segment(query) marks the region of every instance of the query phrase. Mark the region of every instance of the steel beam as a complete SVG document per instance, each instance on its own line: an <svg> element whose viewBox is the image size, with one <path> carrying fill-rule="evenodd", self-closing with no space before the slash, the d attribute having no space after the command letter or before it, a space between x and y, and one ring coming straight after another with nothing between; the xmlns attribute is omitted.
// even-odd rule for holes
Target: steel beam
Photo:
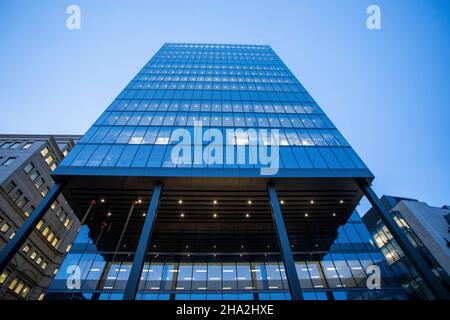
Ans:
<svg viewBox="0 0 450 320"><path fill-rule="evenodd" d="M268 192L271 205L271 209L279 244L281 251L283 259L292 300L303 300L302 296L300 284L295 264L283 218L276 190L274 186L270 185L268 187Z"/></svg>
<svg viewBox="0 0 450 320"><path fill-rule="evenodd" d="M131 269L124 293L123 300L134 300L137 292L142 271L148 248L151 238L153 227L155 222L160 201L160 198L163 187L161 184L156 184L154 188L144 224L140 237Z"/></svg>

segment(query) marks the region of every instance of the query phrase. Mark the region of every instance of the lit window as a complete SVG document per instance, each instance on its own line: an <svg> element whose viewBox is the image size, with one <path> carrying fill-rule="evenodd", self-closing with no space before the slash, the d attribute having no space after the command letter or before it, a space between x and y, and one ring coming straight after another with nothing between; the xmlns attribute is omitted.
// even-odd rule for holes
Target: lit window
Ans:
<svg viewBox="0 0 450 320"><path fill-rule="evenodd" d="M49 227L45 227L45 228L42 233L45 237L49 232L50 231Z"/></svg>
<svg viewBox="0 0 450 320"><path fill-rule="evenodd" d="M36 228L37 229L39 230L42 226L44 223L44 221L42 220L40 220L37 225Z"/></svg>
<svg viewBox="0 0 450 320"><path fill-rule="evenodd" d="M8 277L10 273L8 273L10 272L6 270L2 272L0 276L0 284L4 284L4 283Z"/></svg>
<svg viewBox="0 0 450 320"><path fill-rule="evenodd" d="M30 249L30 246L29 245L25 245L22 250L24 253L28 253Z"/></svg>
<svg viewBox="0 0 450 320"><path fill-rule="evenodd" d="M13 290L17 284L19 280L17 279L19 278L14 278L11 282L8 287L10 290Z"/></svg>
<svg viewBox="0 0 450 320"><path fill-rule="evenodd" d="M6 223L4 223L0 229L0 230L2 233L6 233L10 228L10 226Z"/></svg>
<svg viewBox="0 0 450 320"><path fill-rule="evenodd" d="M50 154L45 160L47 163L48 164L50 164L54 159Z"/></svg>
<svg viewBox="0 0 450 320"><path fill-rule="evenodd" d="M73 245L69 244L66 249L66 252L69 252L72 246Z"/></svg>
<svg viewBox="0 0 450 320"><path fill-rule="evenodd" d="M28 142L21 148L26 150L29 149L32 145L33 143L32 142Z"/></svg>
<svg viewBox="0 0 450 320"><path fill-rule="evenodd" d="M37 255L37 252L35 251L33 251L30 257L33 261L35 259Z"/></svg>
<svg viewBox="0 0 450 320"><path fill-rule="evenodd" d="M46 146L45 148L40 151L42 152L40 152L43 157L45 157L49 152L48 148Z"/></svg>

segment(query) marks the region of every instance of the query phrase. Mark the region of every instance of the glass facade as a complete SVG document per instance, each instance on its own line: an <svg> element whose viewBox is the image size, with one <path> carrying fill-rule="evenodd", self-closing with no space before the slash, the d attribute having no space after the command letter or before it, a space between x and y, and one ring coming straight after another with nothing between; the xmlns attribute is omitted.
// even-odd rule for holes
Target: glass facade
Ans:
<svg viewBox="0 0 450 320"><path fill-rule="evenodd" d="M223 299L242 300L289 300L290 295L283 262L273 258L266 257L253 259L244 257L205 257L193 255L189 257L176 258L161 256L148 257L142 270L137 299L142 300L166 300L170 299L197 300L219 300ZM304 300L360 300L383 299L406 299L404 292L386 263L383 256L373 243L369 234L357 212L354 212L348 222L339 228L337 237L331 246L327 251L310 252L296 255L296 267ZM132 264L129 258L135 252L124 252L112 262L107 262L108 253L98 251L90 238L87 226L83 227L54 280L47 295L47 299L121 300ZM368 268L372 264L381 268L381 290L369 290L367 286ZM72 273L67 274L68 266L78 266L80 277L79 289L67 289L67 283L72 281Z"/></svg>
<svg viewBox="0 0 450 320"><path fill-rule="evenodd" d="M269 46L263 45L230 45L174 44L169 43L164 45L133 79L88 131L58 169L57 173L62 174L70 169L96 168L98 173L119 174L117 169L122 169L119 173L138 172L143 175L162 175L165 168L175 168L202 169L206 167L238 169L250 171L262 165L256 160L255 149L249 147L252 137L247 131L252 128L255 137L261 137L263 131L277 130L280 138L275 141L268 139L267 144L277 144L280 154L279 175L290 174L301 176L303 172L314 170L318 176L321 172L334 176L346 175L359 176L372 176L365 165L317 104ZM174 145L184 140L174 134L175 130L181 128L188 129L194 138L194 122L201 122L202 130L215 129L225 137L227 129L242 129L243 133L224 143L237 152L238 147L245 150L246 161L228 163L223 155L215 155L221 159L213 163L192 164L173 161L171 156ZM207 136L202 139L195 139L194 144L208 145L216 142ZM222 170L221 175L235 175L234 171ZM179 175L192 174L193 171L179 171Z"/></svg>

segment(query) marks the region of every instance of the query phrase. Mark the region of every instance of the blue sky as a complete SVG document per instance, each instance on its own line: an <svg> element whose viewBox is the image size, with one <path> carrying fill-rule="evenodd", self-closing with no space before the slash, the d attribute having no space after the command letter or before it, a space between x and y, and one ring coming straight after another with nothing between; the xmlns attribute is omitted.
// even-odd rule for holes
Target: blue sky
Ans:
<svg viewBox="0 0 450 320"><path fill-rule="evenodd" d="M98 0L46 1L0 1L0 133L53 133L82 134L164 42L202 42L270 44L325 111L375 174L374 188L377 193L413 197L437 206L450 203L450 1L317 0L313 1L230 1L114 1ZM382 30L367 30L366 25L366 9L372 3L381 7ZM81 30L67 30L66 25L66 9L71 3L81 7ZM359 210L364 212L368 205L363 202Z"/></svg>

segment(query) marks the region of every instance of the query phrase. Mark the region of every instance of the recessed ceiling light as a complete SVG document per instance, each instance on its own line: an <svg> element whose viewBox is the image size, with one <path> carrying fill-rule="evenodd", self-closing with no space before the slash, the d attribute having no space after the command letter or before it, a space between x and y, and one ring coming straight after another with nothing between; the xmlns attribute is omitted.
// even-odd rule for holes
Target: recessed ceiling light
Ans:
<svg viewBox="0 0 450 320"><path fill-rule="evenodd" d="M252 204L252 201L250 200L248 200L248 204Z"/></svg>
<svg viewBox="0 0 450 320"><path fill-rule="evenodd" d="M181 213L180 216L181 217L183 218L184 217L184 213Z"/></svg>
<svg viewBox="0 0 450 320"><path fill-rule="evenodd" d="M146 213L142 213L142 216L145 217L146 215Z"/></svg>
<svg viewBox="0 0 450 320"><path fill-rule="evenodd" d="M251 215L247 213L245 216L247 217L245 218L249 218L250 216Z"/></svg>
<svg viewBox="0 0 450 320"><path fill-rule="evenodd" d="M281 199L280 204L284 204L284 200L282 200Z"/></svg>
<svg viewBox="0 0 450 320"><path fill-rule="evenodd" d="M304 216L307 217L310 215L307 213L305 213Z"/></svg>
<svg viewBox="0 0 450 320"><path fill-rule="evenodd" d="M336 213L333 213L332 216L335 217L336 215Z"/></svg>
<svg viewBox="0 0 450 320"><path fill-rule="evenodd" d="M217 200L215 200L214 199L213 204L217 204Z"/></svg>
<svg viewBox="0 0 450 320"><path fill-rule="evenodd" d="M343 204L345 202L342 200L340 200L339 203Z"/></svg>
<svg viewBox="0 0 450 320"><path fill-rule="evenodd" d="M213 217L216 218L217 216L216 212L215 214L214 212Z"/></svg>
<svg viewBox="0 0 450 320"><path fill-rule="evenodd" d="M314 202L314 200L310 200L310 203L313 204Z"/></svg>
<svg viewBox="0 0 450 320"><path fill-rule="evenodd" d="M109 212L108 211L107 216L111 216L111 212Z"/></svg>
<svg viewBox="0 0 450 320"><path fill-rule="evenodd" d="M141 199L137 199L139 200L137 201L139 204L143 202L142 201Z"/></svg>
<svg viewBox="0 0 450 320"><path fill-rule="evenodd" d="M178 203L181 204L183 203L183 200L179 200Z"/></svg>
<svg viewBox="0 0 450 320"><path fill-rule="evenodd" d="M105 199L103 198L99 200L101 201L99 202L104 203L105 201Z"/></svg>

